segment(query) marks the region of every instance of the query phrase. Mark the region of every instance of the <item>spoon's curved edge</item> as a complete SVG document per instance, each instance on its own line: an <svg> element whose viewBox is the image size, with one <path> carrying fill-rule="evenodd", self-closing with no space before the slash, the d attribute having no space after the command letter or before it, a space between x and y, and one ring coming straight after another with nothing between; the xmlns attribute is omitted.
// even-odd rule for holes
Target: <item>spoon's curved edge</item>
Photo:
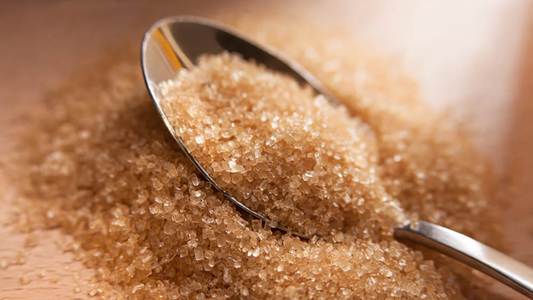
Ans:
<svg viewBox="0 0 533 300"><path fill-rule="evenodd" d="M301 77L302 81L300 78L296 78L298 81L303 82L313 88L316 93L324 96L329 101L337 107L340 103L333 95L315 76L302 66L300 64L289 58L283 53L268 45L261 44L247 37L234 29L212 20L195 16L182 15L164 18L157 21L146 31L143 41L143 53L146 49L146 42L153 32L171 23L190 23L204 25L236 37L246 43L252 46L256 49L264 52L288 67L294 72L290 74L293 77ZM178 59L182 60L186 56L182 53L177 53ZM192 66L191 62L186 62L184 67L188 67ZM231 52L235 52L239 53L239 51L229 51ZM260 63L265 63L261 61L257 61Z"/></svg>
<svg viewBox="0 0 533 300"><path fill-rule="evenodd" d="M144 81L159 116L180 148L200 172L212 185L217 190L241 209L248 213L254 217L267 223L272 228L276 228L295 236L305 239L310 239L311 236L292 231L288 228L279 224L274 224L271 220L252 210L222 189L203 167L200 164L188 150L183 142L176 132L163 111L160 103L161 97L157 84L165 80L156 81L152 80L147 66L149 65L148 58L149 47L153 46L154 41L154 33L158 33L159 28L167 24L175 22L193 22L209 26L211 26L234 35L243 40L250 43L259 48L259 46L249 41L238 34L233 32L229 29L223 27L223 26L202 18L189 16L179 16L162 19L154 23L146 32L143 39L141 47L141 61ZM295 69L296 72L302 72L305 74L304 78L308 80L307 75L311 81L319 82L301 66L294 64L289 64L285 59L280 59L290 67ZM188 65L180 59L178 64L179 68L171 68L167 70L167 80L173 78L178 70ZM316 91L321 87L320 83L316 86L312 86ZM163 55L168 57L168 53L159 53L159 55ZM275 56L269 50L269 54ZM173 54L179 56L177 52ZM330 101L335 101L333 97Z"/></svg>

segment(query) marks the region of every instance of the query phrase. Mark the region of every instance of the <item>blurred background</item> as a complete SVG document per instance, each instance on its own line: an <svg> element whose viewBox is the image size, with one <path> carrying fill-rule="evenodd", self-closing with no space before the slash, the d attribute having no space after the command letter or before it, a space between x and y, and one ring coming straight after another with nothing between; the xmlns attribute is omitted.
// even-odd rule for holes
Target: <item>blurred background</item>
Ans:
<svg viewBox="0 0 533 300"><path fill-rule="evenodd" d="M456 115L460 115L472 132L479 146L492 160L502 181L517 180L522 184L517 190L517 197L510 200L506 227L514 256L533 266L533 174L533 48L533 0L452 0L444 1L422 0L397 0L273 1L211 1L161 0L157 1L123 0L96 1L86 0L0 0L0 149L10 147L6 132L13 126L12 112L25 108L42 99L44 91L57 85L80 66L96 60L105 50L127 43L140 43L144 32L155 20L167 16L181 14L206 15L222 11L248 12L272 10L294 14L322 24L340 24L350 29L359 41L367 43L383 54L395 56L419 82L422 98L438 109L449 109ZM0 230L0 245L13 238ZM8 285L0 276L0 291ZM0 256L10 249L0 247ZM66 286L69 296L73 288ZM25 294L20 298L32 298Z"/></svg>

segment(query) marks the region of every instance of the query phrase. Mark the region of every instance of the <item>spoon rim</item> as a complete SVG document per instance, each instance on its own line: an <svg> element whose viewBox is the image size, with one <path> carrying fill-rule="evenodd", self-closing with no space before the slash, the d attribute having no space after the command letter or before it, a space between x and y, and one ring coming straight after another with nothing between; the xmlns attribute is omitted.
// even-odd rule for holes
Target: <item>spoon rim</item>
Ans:
<svg viewBox="0 0 533 300"><path fill-rule="evenodd" d="M156 83L149 77L146 65L149 63L146 52L153 33L160 28L168 24L189 22L211 27L232 35L247 43L264 51L279 60L301 76L316 92L321 94L334 104L338 105L339 103L312 74L300 65L292 60L285 57L276 50L271 47L265 45L261 45L245 37L231 28L211 20L194 16L189 16L184 15L164 18L157 21L150 26L144 35L141 47L141 62L144 81L157 112L160 118L180 148L205 178L210 182L213 187L224 195L228 199L244 211L267 224L272 228L276 228L290 234L307 240L311 239L312 235L306 235L274 222L274 221L251 209L221 188L216 182L188 150L184 143L171 124L162 108L157 95L157 86L160 82ZM173 48L172 49L175 55L179 58L181 54ZM181 68L189 69L185 63Z"/></svg>

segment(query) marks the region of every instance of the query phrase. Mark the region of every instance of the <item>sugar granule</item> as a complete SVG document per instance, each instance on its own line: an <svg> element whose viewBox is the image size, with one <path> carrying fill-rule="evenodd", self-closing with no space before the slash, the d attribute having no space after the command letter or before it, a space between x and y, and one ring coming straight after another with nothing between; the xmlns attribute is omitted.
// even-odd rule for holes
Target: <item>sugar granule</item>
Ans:
<svg viewBox="0 0 533 300"><path fill-rule="evenodd" d="M270 230L261 224L242 216L205 182L167 134L151 104L140 75L137 53L122 51L66 85L64 89L49 95L47 106L36 113L28 135L20 140L20 157L10 173L23 198L20 203L27 217L18 225L28 228L61 228L75 239L77 246L72 248L84 263L95 270L99 287L89 292L104 295L113 289L122 298L150 299L223 298L277 299L284 298L363 299L420 298L433 299L462 299L483 296L483 287L470 270L425 250L416 250L393 239L387 234L391 219L386 210L397 201L407 214L448 226L496 246L502 242L495 210L498 204L490 171L466 136L448 119L434 112L420 101L414 83L386 60L353 43L351 38L339 32L323 31L308 25L293 25L293 20L276 20L270 16L264 20L260 18L232 18L231 23L259 41L276 47L296 59L315 74L348 108L349 112L313 109L314 102L308 104L311 111L300 111L302 121L315 112L330 128L311 128L318 135L306 138L314 148L308 153L327 151L321 155L339 164L339 170L327 169L321 175L305 163L276 161L285 168L275 175L294 176L298 181L288 181L277 193L295 193L303 185L339 198L342 193L334 189L349 186L333 180L335 172L357 163L343 161L358 153L365 164L362 173L373 171L375 182L361 186L361 192L375 197L359 197L355 206L338 203L338 210L328 197L318 193L310 199L324 199L324 213L340 212L340 222L328 216L318 223L317 231L327 231L332 240L313 239L308 242ZM212 159L220 163L210 168L223 171L226 181L239 189L254 188L249 197L275 194L270 171L252 169L245 175L246 166L236 152L224 157L233 144L223 143ZM274 134L278 128L286 129L289 116L280 115L284 104L269 100L264 121L254 120ZM251 160L259 160L290 135L279 134L247 154ZM294 87L284 78L269 78L283 87L278 92L298 93L297 101L313 98L307 91ZM365 143L366 149L348 149L356 143L338 139L351 131ZM212 142L213 137L202 135L190 140L200 148ZM294 225L313 230L305 220L291 215ZM271 207L282 213L290 203L279 197L280 205ZM231 131L220 131L217 136L230 141ZM321 191L318 176L331 179ZM380 205L381 195L387 195L386 205ZM267 182L254 180L266 175ZM354 224L346 217L354 214ZM269 157L280 158L275 152ZM198 112L184 110L192 115Z"/></svg>

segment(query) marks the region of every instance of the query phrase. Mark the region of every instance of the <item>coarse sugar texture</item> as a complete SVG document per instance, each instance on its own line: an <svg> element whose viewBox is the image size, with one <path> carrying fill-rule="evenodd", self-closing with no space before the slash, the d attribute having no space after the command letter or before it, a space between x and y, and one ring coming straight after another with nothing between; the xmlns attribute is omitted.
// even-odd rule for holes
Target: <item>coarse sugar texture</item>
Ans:
<svg viewBox="0 0 533 300"><path fill-rule="evenodd" d="M159 86L162 99L162 107L168 119L192 155L224 190L253 210L290 229L310 236L317 234L324 237L347 231L358 238L379 236L381 229L389 235L393 225L405 219L399 203L388 194L377 176L376 142L370 127L357 118L351 118L343 106L335 107L321 95L315 95L310 87L304 88L288 76L267 70L264 66L245 61L236 54L223 53L219 55L201 57L197 67L191 70L182 69L175 80L164 82Z"/></svg>
<svg viewBox="0 0 533 300"><path fill-rule="evenodd" d="M406 213L455 230L495 247L502 247L501 232L501 221L498 212L502 207L502 196L495 179L491 168L473 144L466 129L458 126L458 122L445 113L437 113L426 103L420 99L416 82L400 68L395 60L385 58L374 49L361 45L342 28L335 28L336 34L331 34L331 29L300 30L297 22L281 21L277 23L259 19L251 23L247 17L226 17L222 19L261 43L275 47L299 63L316 76L348 109L351 114L360 118L371 127L376 137L379 172L379 178L383 180L388 193L399 200ZM300 34L294 35L297 30Z"/></svg>
<svg viewBox="0 0 533 300"><path fill-rule="evenodd" d="M99 293L103 298L112 294L120 299L284 299L466 299L487 297L484 282L470 269L457 266L427 250L418 250L374 229L373 221L386 225L393 221L387 213L371 210L382 206L378 203L365 203L363 212L353 211L354 216L368 231L336 231L332 238L306 241L263 228L265 224L242 215L201 177L167 132L154 109L143 83L136 48L112 55L94 67L69 80L61 90L48 94L45 107L36 110L26 134L20 136L17 159L6 167L21 196L19 226L25 228L59 228L73 236L75 244L70 247L87 266L95 270ZM407 214L448 226L496 246L501 243L497 215L499 204L490 171L468 139L454 123L434 112L419 99L414 82L387 60L358 45L340 31L322 31L310 25L269 15L265 17L232 18L229 22L257 40L278 48L296 59L315 74L348 107L349 113L323 106L320 112L313 108L315 97L307 91L294 87L283 77L269 78L279 81L283 89L299 95L295 100L312 100L307 103L330 128L317 128L310 152L328 149L334 153L323 156L335 160L335 150L343 155L337 163L342 167L350 167L352 154L358 150L366 161L367 170L375 166L375 184L361 186L362 192L390 195L389 204L398 200ZM368 146L364 149L343 149L351 140L335 141L336 137L347 136L350 131ZM342 223L329 222L334 230L344 227L352 207L342 203L341 213ZM289 174L302 175L303 169L289 162L282 164ZM270 103L264 110L279 113L284 104ZM324 186L327 193L335 195L336 182ZM259 67L237 61L231 62L263 72ZM290 116L280 115L276 122L284 126ZM243 178L239 185L252 187L255 183ZM332 211L331 202L324 201L324 211ZM264 176L252 168L248 176ZM272 148L261 147L262 156ZM311 114L300 112L303 121ZM323 175L334 178L330 169ZM338 128L350 123L352 129ZM214 156L230 153L222 150ZM309 183L310 188L322 187Z"/></svg>

